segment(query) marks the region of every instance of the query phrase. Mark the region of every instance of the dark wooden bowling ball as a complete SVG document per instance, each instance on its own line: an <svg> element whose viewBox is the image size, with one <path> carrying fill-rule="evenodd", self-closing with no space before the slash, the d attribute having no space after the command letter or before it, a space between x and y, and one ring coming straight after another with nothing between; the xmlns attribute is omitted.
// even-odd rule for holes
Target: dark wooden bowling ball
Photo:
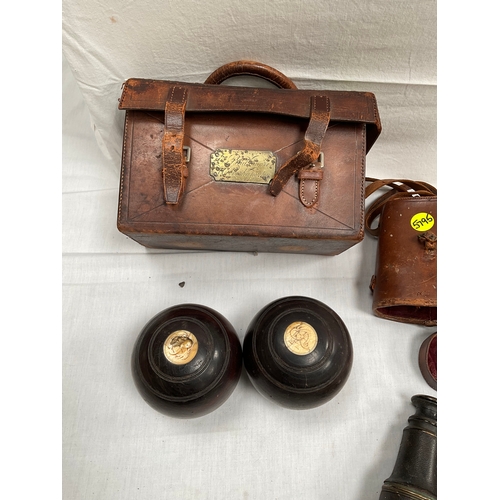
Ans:
<svg viewBox="0 0 500 500"><path fill-rule="evenodd" d="M317 300L306 297L294 296L279 299L264 307L253 319L248 328L243 345L243 354L245 367L254 386L261 394L283 407L294 409L307 409L319 406L329 401L339 392L346 382L351 370L353 358L353 349L349 332L341 319L331 308Z"/></svg>
<svg viewBox="0 0 500 500"><path fill-rule="evenodd" d="M184 418L200 417L213 411L225 402L234 390L240 377L242 368L242 352L240 342L231 324L219 313L207 307L194 304L182 304L164 310L151 319L142 330L136 342L132 357L132 371L135 384L139 392L147 403L160 412L173 417Z"/></svg>

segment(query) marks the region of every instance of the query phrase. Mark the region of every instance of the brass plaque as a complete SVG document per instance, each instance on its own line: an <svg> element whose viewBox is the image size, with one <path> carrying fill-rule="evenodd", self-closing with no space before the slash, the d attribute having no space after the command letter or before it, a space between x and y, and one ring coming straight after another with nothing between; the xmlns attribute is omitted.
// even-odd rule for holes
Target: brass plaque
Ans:
<svg viewBox="0 0 500 500"><path fill-rule="evenodd" d="M270 151L259 151L228 149L217 149L210 155L210 175L217 181L251 183L268 184L274 176L276 168L276 156Z"/></svg>
<svg viewBox="0 0 500 500"><path fill-rule="evenodd" d="M287 327L284 334L284 341L287 348L293 353L297 355L306 355L312 352L316 348L318 341L318 337L314 328L309 324L305 322L294 322Z"/></svg>
<svg viewBox="0 0 500 500"><path fill-rule="evenodd" d="M189 362L194 358L198 350L198 342L194 334L185 330L179 330L170 334L164 342L163 351L167 360L174 364L179 365L187 364Z"/></svg>

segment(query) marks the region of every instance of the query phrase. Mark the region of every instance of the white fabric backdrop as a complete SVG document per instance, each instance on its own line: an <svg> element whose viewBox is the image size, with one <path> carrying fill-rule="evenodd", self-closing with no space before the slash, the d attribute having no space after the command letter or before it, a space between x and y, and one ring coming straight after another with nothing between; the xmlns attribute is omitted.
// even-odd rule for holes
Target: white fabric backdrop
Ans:
<svg viewBox="0 0 500 500"><path fill-rule="evenodd" d="M404 0L372 0L364 2L341 0L262 0L244 1L224 0L212 1L184 0L124 2L118 0L98 1L64 0L63 5L63 48L89 109L95 134L104 153L118 171L121 152L123 113L116 109L122 83L131 77L203 82L210 73L223 64L240 59L253 59L275 67L294 80L299 88L347 89L373 91L378 96L384 133L377 151L383 152L383 158L371 158L370 164L379 176L403 173L426 176L426 181L435 182L436 8L436 0L422 0L417 3ZM388 141L393 145L389 150L384 146Z"/></svg>
<svg viewBox="0 0 500 500"><path fill-rule="evenodd" d="M376 241L370 238L338 257L233 253L197 253L148 251L115 229L123 113L116 110L122 82L129 77L159 78L201 82L219 65L242 58L257 59L286 73L302 88L355 89L376 93L384 131L367 158L367 175L379 177L407 177L436 183L436 91L435 2L395 1L220 1L108 2L64 0L63 5L63 490L65 500L110 499L320 499L359 500L378 499L381 484L391 474L405 422L413 410L409 400L416 393L435 395L422 378L417 365L418 347L433 329L379 320L372 315L368 285L375 266ZM241 340L253 315L271 300L290 295L312 296L330 305L344 319L353 339L355 358L350 380L335 399L314 411L296 412L273 406L256 393L245 374L229 401L209 416L189 421L166 418L148 407L134 388L129 367L132 348L140 329L153 315L167 307L186 302L202 303L223 313L235 327Z"/></svg>

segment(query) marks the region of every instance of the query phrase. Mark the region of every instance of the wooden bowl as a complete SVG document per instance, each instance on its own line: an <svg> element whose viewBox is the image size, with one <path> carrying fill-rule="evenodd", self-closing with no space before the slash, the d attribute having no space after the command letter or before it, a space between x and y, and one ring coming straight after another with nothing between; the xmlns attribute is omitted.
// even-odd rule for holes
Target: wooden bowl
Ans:
<svg viewBox="0 0 500 500"><path fill-rule="evenodd" d="M306 297L294 296L279 299L264 307L254 318L248 328L243 345L244 365L255 388L264 396L284 407L294 409L307 409L319 406L329 401L339 392L346 382L351 370L353 358L353 350L350 335L343 321L331 308L317 300Z"/></svg>
<svg viewBox="0 0 500 500"><path fill-rule="evenodd" d="M183 304L166 309L155 316L145 325L136 342L132 357L132 372L135 384L143 399L156 410L170 416L180 418L191 418L203 416L213 411L225 402L234 390L240 377L242 368L242 352L240 342L231 324L219 313L207 307L194 304Z"/></svg>

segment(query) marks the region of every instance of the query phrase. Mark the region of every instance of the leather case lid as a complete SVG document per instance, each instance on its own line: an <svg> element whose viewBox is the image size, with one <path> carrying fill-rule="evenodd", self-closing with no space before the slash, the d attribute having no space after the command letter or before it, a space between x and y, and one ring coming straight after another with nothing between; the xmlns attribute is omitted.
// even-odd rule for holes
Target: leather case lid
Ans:
<svg viewBox="0 0 500 500"><path fill-rule="evenodd" d="M368 152L381 133L381 125L375 96L369 92L299 90L237 87L216 85L196 84L145 79L130 79L125 82L118 109L132 110L164 111L168 93L172 86L180 86L188 89L186 112L241 112L277 114L306 119L310 117L311 96L326 95L331 101L331 122L355 122L367 124L366 144Z"/></svg>

